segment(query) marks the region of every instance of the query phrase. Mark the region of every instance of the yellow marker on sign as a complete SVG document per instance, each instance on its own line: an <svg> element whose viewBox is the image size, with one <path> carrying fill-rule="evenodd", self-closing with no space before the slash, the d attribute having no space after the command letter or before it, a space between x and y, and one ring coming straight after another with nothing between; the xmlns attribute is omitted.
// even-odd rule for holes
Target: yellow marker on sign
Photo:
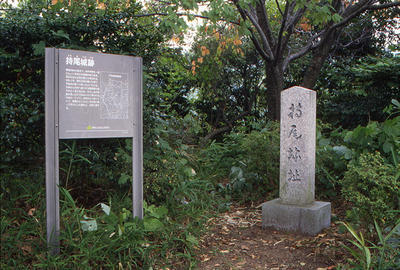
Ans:
<svg viewBox="0 0 400 270"><path fill-rule="evenodd" d="M88 125L90 126L86 126L88 127L85 129L90 130L92 129L92 126Z"/></svg>

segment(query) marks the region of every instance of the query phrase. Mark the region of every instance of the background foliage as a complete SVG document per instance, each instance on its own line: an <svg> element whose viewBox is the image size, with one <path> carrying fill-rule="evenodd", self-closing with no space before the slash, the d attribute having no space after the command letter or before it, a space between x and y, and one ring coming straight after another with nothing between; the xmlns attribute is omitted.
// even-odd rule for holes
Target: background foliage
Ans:
<svg viewBox="0 0 400 270"><path fill-rule="evenodd" d="M18 267L22 264L40 268L94 268L99 264L112 268L180 267L186 269L196 266L195 251L206 220L217 212L226 210L231 203L256 204L278 197L279 167L279 124L267 119L268 89L266 85L266 67L248 38L238 35L246 28L228 27L223 23L200 33L189 52L171 47L171 40L181 36L170 32L184 26L184 20L175 14L173 20L168 16L163 19L143 15L147 10L132 0L128 6L118 1L102 1L100 6L95 0L60 2L49 6L43 1L23 1L19 8L3 7L0 18L0 101L1 203L1 268ZM315 88L318 93L318 114L316 174L317 197L336 202L346 201L350 210L347 219L369 233L372 240L379 236L379 227L385 233L393 230L399 217L399 171L400 149L399 57L383 47L386 41L383 35L372 35L372 31L357 43L351 43L354 33L362 33L366 26L379 30L381 24L387 26L394 14L379 14L375 25L368 15L353 21L332 51ZM44 203L44 75L44 47L76 49L141 56L144 64L144 179L145 217L142 222L131 217L131 159L132 145L130 139L84 140L61 141L62 254L55 257L46 257ZM293 62L283 77L285 86L300 84L310 57L302 60ZM315 30L327 23L317 17L315 26L305 22L300 25L304 31ZM377 248L371 255L389 262L393 254ZM220 12L230 16L235 11L225 5ZM197 1L181 1L190 10ZM271 13L280 13L276 4L270 3ZM271 20L274 31L280 26L277 18ZM305 44L301 36L295 36L295 43ZM325 12L322 6L317 6L318 15ZM215 23L217 14L208 13ZM390 234L392 239L399 235L395 232Z"/></svg>

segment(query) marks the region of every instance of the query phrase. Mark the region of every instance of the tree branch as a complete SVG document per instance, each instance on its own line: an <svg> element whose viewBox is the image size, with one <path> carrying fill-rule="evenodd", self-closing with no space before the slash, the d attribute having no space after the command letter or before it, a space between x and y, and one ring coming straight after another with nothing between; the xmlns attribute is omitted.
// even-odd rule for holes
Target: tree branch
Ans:
<svg viewBox="0 0 400 270"><path fill-rule="evenodd" d="M253 16L247 10L243 10L247 17L251 21L253 25L256 29L261 38L264 49L265 47L266 53L272 61L274 60L274 56L271 48L266 36L263 31L261 27Z"/></svg>
<svg viewBox="0 0 400 270"><path fill-rule="evenodd" d="M260 54L264 60L268 61L272 60L270 58L263 49L261 45L255 36L255 35L251 28L250 33L251 31L251 35L250 37L252 41L256 48L256 49Z"/></svg>
<svg viewBox="0 0 400 270"><path fill-rule="evenodd" d="M201 145L203 145L204 146L207 142L215 137L220 134L228 131L232 129L228 126L224 126L224 127L219 128L212 131L204 137L201 141Z"/></svg>
<svg viewBox="0 0 400 270"><path fill-rule="evenodd" d="M275 41L272 33L268 15L266 11L265 4L265 0L259 0L256 5L257 15L258 13L258 19L262 25L265 32L268 40L271 45L269 46L272 48L274 47Z"/></svg>
<svg viewBox="0 0 400 270"><path fill-rule="evenodd" d="M280 7L278 0L275 0L275 2L277 6L278 10L283 17L283 13ZM286 4L288 4L287 1ZM286 7L285 8L286 10Z"/></svg>
<svg viewBox="0 0 400 270"><path fill-rule="evenodd" d="M252 28L249 27L248 30L250 31L251 35L250 37L257 50L263 58L264 60L269 61L271 58L269 54L265 51L263 47L258 40ZM245 11L239 6L238 1L239 0L233 0L233 2L239 12L244 21L245 20L247 19Z"/></svg>
<svg viewBox="0 0 400 270"><path fill-rule="evenodd" d="M213 138L218 135L224 132L230 131L233 127L233 123L238 120L242 118L250 113L250 111L246 111L244 112L243 112L236 117L230 122L225 126L218 128L215 129L208 134L203 138L203 143L205 143Z"/></svg>
<svg viewBox="0 0 400 270"><path fill-rule="evenodd" d="M370 10L378 10L393 7L400 6L400 2L398 1L389 3L379 4L374 4L378 1L374 0L363 0L353 5L349 5L343 12L344 13L340 14L343 18L343 20L333 25L331 28L339 28L348 23L349 21L365 11Z"/></svg>
<svg viewBox="0 0 400 270"><path fill-rule="evenodd" d="M305 46L303 47L298 51L297 52L287 56L286 60L284 61L283 70L285 71L287 68L289 63L303 56L307 53L312 49L318 46L314 44L315 39L316 39L321 36L325 33L325 31L321 31L321 32L311 37Z"/></svg>
<svg viewBox="0 0 400 270"><path fill-rule="evenodd" d="M370 6L368 9L369 10L377 10L393 7L397 7L395 6L399 7L400 6L400 2L398 1L396 2L386 3L375 5Z"/></svg>
<svg viewBox="0 0 400 270"><path fill-rule="evenodd" d="M281 54L280 51L281 51L282 37L284 32L286 28L286 26L289 10L291 10L290 6L292 5L290 3L289 5L289 0L287 0L286 3L284 14L282 18L282 21L278 36L278 42L275 52L278 59Z"/></svg>
<svg viewBox="0 0 400 270"><path fill-rule="evenodd" d="M306 10L306 7L305 7L297 11L296 11L296 12L292 17L287 25L287 34L282 36L282 43L281 47L284 48L288 47L288 46L290 39L291 36L295 28L295 27L302 17ZM287 66L290 61L292 61L287 56L283 66ZM315 38L311 38L313 39L310 39L311 45ZM308 51L307 49L306 53ZM284 70L286 69L285 67ZM285 63L286 61L286 65Z"/></svg>
<svg viewBox="0 0 400 270"><path fill-rule="evenodd" d="M142 17L161 16L166 16L170 15L167 13L159 12L155 12L153 13L139 14L135 14L130 17L134 17L139 18ZM185 13L176 13L177 16L183 16L199 18L209 20L211 20L211 18L207 16L195 14ZM232 24L239 25L239 23L234 21L228 21L222 18L218 19L217 20L217 21L221 21L228 22Z"/></svg>

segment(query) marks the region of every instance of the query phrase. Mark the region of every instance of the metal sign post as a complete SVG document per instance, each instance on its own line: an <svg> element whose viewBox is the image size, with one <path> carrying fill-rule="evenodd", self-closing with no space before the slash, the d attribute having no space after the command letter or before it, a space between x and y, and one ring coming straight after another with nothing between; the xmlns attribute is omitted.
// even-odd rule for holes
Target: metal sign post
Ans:
<svg viewBox="0 0 400 270"><path fill-rule="evenodd" d="M46 153L46 193L47 225L47 241L52 254L59 253L60 216L59 211L59 139L100 138L117 138L130 137L134 140L132 144L133 192L133 216L143 219L143 185L142 106L142 59L138 57L106 54L64 49L46 48L45 67L45 103Z"/></svg>
<svg viewBox="0 0 400 270"><path fill-rule="evenodd" d="M58 114L58 52L54 49L46 49L45 60L45 133L46 155L46 206L47 242L52 254L59 253L59 233L60 229L59 214L59 191L58 187L59 183L59 149Z"/></svg>

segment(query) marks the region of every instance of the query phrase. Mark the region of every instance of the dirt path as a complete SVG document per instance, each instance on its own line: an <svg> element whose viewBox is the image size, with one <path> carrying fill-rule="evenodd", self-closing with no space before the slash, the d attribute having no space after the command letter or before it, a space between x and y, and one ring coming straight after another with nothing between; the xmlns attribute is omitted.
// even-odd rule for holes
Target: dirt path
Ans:
<svg viewBox="0 0 400 270"><path fill-rule="evenodd" d="M339 263L344 263L347 255L341 245L344 241L345 235L337 233L338 227L334 224L328 229L313 237L280 232L268 229L267 231L261 228L261 208L251 208L249 209L237 207L217 218L209 220L210 232L201 239L199 257L201 261L197 269L263 269L278 270L301 269L315 269L322 270L335 269Z"/></svg>

